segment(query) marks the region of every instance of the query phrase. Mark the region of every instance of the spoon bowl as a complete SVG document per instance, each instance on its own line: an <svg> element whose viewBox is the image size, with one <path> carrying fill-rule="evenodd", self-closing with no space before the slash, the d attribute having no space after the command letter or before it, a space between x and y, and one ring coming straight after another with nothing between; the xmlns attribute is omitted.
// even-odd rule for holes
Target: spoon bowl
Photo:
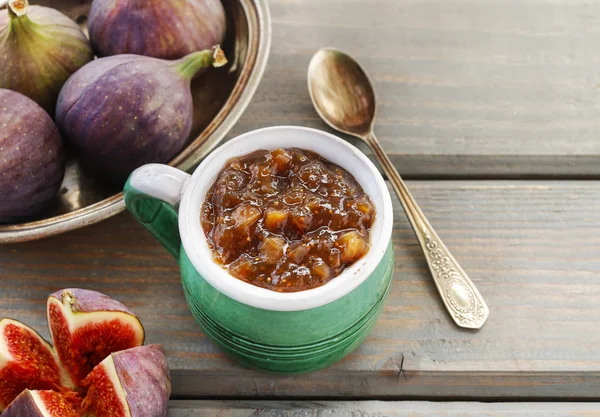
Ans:
<svg viewBox="0 0 600 417"><path fill-rule="evenodd" d="M360 136L368 134L372 130L376 109L376 96L369 77L356 61L342 51L330 48L325 48L318 51L314 56L309 66L308 73L309 91L317 112L323 120L336 130L349 134Z"/></svg>

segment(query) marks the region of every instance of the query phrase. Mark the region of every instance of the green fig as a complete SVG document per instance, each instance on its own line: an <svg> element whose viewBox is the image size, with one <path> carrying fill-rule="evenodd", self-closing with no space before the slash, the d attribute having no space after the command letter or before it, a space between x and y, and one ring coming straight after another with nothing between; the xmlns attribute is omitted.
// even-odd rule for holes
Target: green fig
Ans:
<svg viewBox="0 0 600 417"><path fill-rule="evenodd" d="M75 22L55 9L38 6L29 6L28 0L9 0L7 11L0 11L0 87L16 91L32 99L53 116L57 98L62 87L71 74L95 58L88 40Z"/></svg>

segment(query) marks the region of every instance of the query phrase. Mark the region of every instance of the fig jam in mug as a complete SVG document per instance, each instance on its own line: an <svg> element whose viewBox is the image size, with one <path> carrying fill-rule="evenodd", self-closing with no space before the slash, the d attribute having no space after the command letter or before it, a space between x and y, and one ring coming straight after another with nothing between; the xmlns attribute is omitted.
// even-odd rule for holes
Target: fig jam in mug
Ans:
<svg viewBox="0 0 600 417"><path fill-rule="evenodd" d="M376 321L388 293L393 271L391 240L393 217L391 199L383 178L367 157L347 142L325 132L301 127L283 126L256 130L227 142L207 157L191 175L165 165L150 164L133 171L125 187L125 201L129 210L179 261L184 291L192 313L207 335L228 354L246 366L282 373L303 372L324 367L342 358L362 343Z"/></svg>

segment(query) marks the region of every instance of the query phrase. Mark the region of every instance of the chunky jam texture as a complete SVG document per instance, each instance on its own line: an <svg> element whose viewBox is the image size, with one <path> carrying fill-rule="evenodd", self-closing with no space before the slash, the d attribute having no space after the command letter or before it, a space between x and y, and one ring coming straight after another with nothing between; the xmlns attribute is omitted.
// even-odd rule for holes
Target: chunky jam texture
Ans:
<svg viewBox="0 0 600 417"><path fill-rule="evenodd" d="M76 329L74 333L69 332L68 324L59 307L53 304L49 308L50 323L58 354L60 359L70 373L76 385L80 386L82 381L92 370L98 364L107 357L110 353L134 347L138 345L136 334L132 326L117 319L101 322L93 322Z"/></svg>
<svg viewBox="0 0 600 417"><path fill-rule="evenodd" d="M47 345L43 344L35 334L33 330L23 325L9 324L5 327L3 335L6 339L9 352L14 361L0 369L0 411L4 408L25 389L59 389L60 383L59 368Z"/></svg>
<svg viewBox="0 0 600 417"><path fill-rule="evenodd" d="M369 232L376 215L373 203L351 174L313 152L292 148L269 151L261 150L228 162L207 194L202 209L201 222L216 261L224 266L234 277L258 286L281 292L294 292L318 287L328 282L364 255L369 249Z"/></svg>

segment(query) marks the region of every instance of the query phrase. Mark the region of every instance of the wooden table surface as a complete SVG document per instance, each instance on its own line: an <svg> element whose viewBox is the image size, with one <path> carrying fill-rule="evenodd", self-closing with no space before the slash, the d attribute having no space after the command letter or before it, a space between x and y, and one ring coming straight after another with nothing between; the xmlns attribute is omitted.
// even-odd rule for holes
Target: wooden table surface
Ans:
<svg viewBox="0 0 600 417"><path fill-rule="evenodd" d="M145 324L149 342L164 345L173 376L173 398L192 402L176 402L169 416L206 415L201 411L222 409L229 404L196 402L201 399L316 400L394 400L419 399L506 400L600 400L600 181L600 62L600 1L566 0L326 0L271 0L273 39L271 59L256 97L229 137L266 125L295 124L329 130L312 110L304 78L310 57L320 46L335 46L354 54L371 73L377 87L380 104L376 130L400 172L413 179L408 184L437 231L484 295L492 312L486 326L477 333L456 328L443 309L422 254L397 200L393 235L396 265L392 291L373 333L355 353L327 369L306 375L278 376L243 369L222 355L205 337L186 306L175 261L127 212L91 227L41 241L0 247L0 314L30 323L45 336L45 298L50 292L67 287L83 287L105 292L130 306ZM341 416L362 404L374 414L419 416L421 402L412 409L393 403L322 403L323 416L334 407ZM586 408L531 414L525 409L504 411L487 407L488 416L528 415L599 415L597 404ZM291 403L261 403L266 415L280 415ZM253 405L239 404L229 415L250 416ZM486 406L459 414L437 408L440 416L472 416Z"/></svg>
<svg viewBox="0 0 600 417"><path fill-rule="evenodd" d="M597 135L600 124L600 1L594 0L269 0L273 21L272 53L264 79L250 107L231 133L236 135L251 129L280 124L296 124L328 130L313 110L306 86L306 70L311 57L320 47L333 46L348 52L357 58L373 78L379 97L376 131L385 148L401 173L413 178L568 178L600 178L600 142Z"/></svg>
<svg viewBox="0 0 600 417"><path fill-rule="evenodd" d="M436 402L379 402L375 401L367 402L319 402L315 401L307 402L239 401L173 401L168 417L202 417L216 415L221 417L347 417L458 417L597 417L600 413L600 404L594 403L492 403Z"/></svg>
<svg viewBox="0 0 600 417"><path fill-rule="evenodd" d="M598 399L600 393L600 302L600 258L600 181L409 181L409 185L431 221L486 298L492 313L483 329L475 333L457 328L443 309L420 250L396 199L394 241L396 265L392 289L384 310L372 334L356 352L335 365L315 373L292 376L279 376L243 369L222 355L203 333L190 314L183 295L177 265L167 252L125 213L99 224L47 240L4 247L0 256L2 289L0 312L26 322L45 334L44 298L51 292L69 286L92 288L122 300L136 312L146 327L148 343L162 343L168 355L173 377L173 393L176 398L252 397L273 398L431 398Z"/></svg>

